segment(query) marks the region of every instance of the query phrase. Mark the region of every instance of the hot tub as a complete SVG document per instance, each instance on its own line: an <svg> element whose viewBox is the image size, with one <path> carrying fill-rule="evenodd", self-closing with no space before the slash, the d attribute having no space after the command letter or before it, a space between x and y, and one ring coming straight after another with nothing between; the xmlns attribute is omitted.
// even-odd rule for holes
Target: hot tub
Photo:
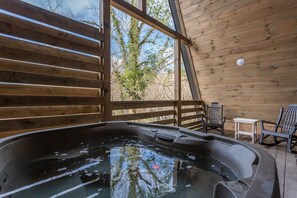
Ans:
<svg viewBox="0 0 297 198"><path fill-rule="evenodd" d="M277 173L274 159L271 155L255 147L221 136L201 133L177 127L126 122L109 122L97 124L38 131L6 138L0 139L0 197L114 197L118 198L127 197L259 197L280 197Z"/></svg>

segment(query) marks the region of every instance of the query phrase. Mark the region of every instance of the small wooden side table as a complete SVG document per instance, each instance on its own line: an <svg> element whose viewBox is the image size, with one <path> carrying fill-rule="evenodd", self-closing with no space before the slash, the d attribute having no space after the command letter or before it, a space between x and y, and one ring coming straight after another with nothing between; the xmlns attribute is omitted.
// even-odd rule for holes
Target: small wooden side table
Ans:
<svg viewBox="0 0 297 198"><path fill-rule="evenodd" d="M258 119L239 118L234 118L235 128L235 139L239 138L239 135L247 135L252 137L252 143L255 143L255 140L257 136L257 125ZM240 123L243 124L251 124L251 131L241 131L240 128Z"/></svg>

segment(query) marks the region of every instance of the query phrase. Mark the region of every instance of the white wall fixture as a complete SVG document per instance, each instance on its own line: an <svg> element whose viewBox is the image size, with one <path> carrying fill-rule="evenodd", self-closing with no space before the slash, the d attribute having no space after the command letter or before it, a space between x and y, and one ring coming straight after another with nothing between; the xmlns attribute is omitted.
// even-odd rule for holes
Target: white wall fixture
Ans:
<svg viewBox="0 0 297 198"><path fill-rule="evenodd" d="M238 66L241 66L245 64L245 60L243 58L239 58L236 62Z"/></svg>

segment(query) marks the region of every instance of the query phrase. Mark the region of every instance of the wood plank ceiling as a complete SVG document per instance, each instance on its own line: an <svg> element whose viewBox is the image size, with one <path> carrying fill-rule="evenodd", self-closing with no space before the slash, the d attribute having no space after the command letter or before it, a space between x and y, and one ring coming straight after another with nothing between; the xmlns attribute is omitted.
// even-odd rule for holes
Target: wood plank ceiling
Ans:
<svg viewBox="0 0 297 198"><path fill-rule="evenodd" d="M207 103L213 101L217 101L225 106L225 113L229 121L235 117L243 117L263 119L272 121L276 121L279 111L279 107L293 103L297 103L297 0L251 0L179 0L188 36L192 39L193 44L191 50L202 98ZM243 58L247 63L242 66L237 66L235 61L239 58Z"/></svg>

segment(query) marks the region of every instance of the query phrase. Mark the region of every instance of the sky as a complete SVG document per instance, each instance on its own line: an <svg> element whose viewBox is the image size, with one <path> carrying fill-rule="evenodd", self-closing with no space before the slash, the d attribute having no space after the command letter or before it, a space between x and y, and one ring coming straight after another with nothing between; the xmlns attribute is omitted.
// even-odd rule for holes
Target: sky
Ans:
<svg viewBox="0 0 297 198"><path fill-rule="evenodd" d="M98 7L101 0L48 0L21 0L23 1L42 8L49 10L50 6L47 2L51 3L52 7L56 7L61 1L61 4L56 12L57 12L62 15L65 16L72 18L72 13L71 15L69 11L71 11L75 17L77 17L81 20L86 20L90 21L91 20L95 20L98 25L99 23L99 13L93 14L94 10L91 9L91 5L92 3Z"/></svg>
<svg viewBox="0 0 297 198"><path fill-rule="evenodd" d="M74 13L77 14L81 14L85 8L87 8L89 5L89 0L62 0L64 9L65 8L71 8ZM39 7L43 7L44 3L45 5L46 0L22 0L22 1L35 5ZM59 2L56 0L50 0L53 2Z"/></svg>

